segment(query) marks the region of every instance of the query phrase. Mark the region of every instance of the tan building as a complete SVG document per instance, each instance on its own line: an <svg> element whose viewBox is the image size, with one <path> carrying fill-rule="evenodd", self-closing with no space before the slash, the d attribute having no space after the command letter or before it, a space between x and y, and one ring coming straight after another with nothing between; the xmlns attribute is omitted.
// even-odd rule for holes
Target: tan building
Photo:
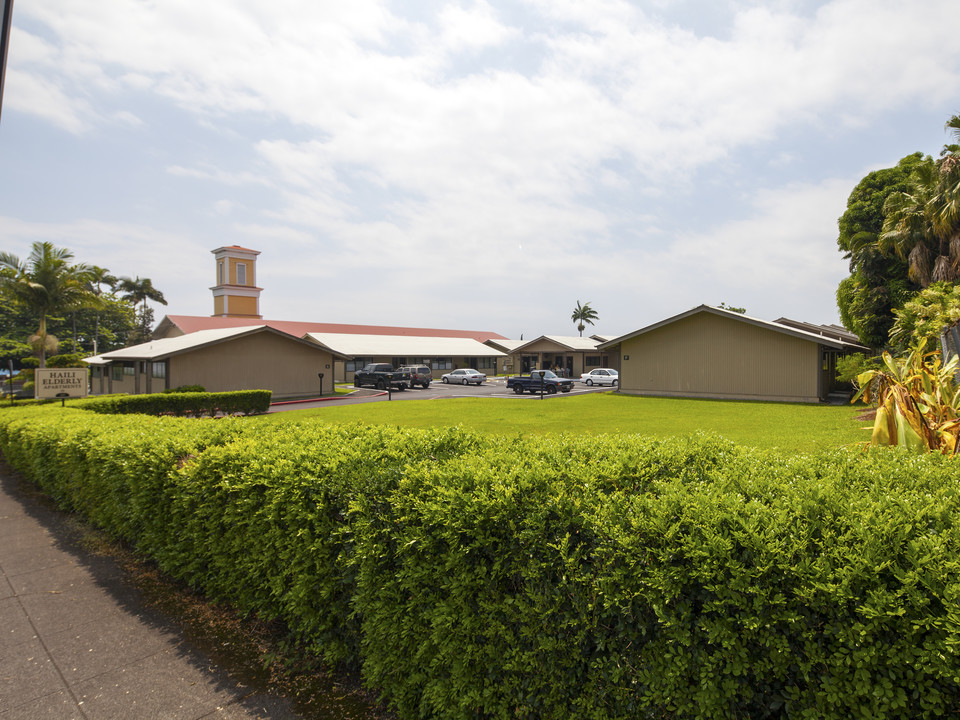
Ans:
<svg viewBox="0 0 960 720"><path fill-rule="evenodd" d="M472 368L490 376L497 375L497 361L505 357L504 353L472 338L375 335L332 333L307 333L304 338L348 359L335 361L335 377L337 381L352 382L355 371L370 363L388 363L397 368L407 365L425 365L431 368L433 378L437 379L456 368Z"/></svg>
<svg viewBox="0 0 960 720"><path fill-rule="evenodd" d="M822 402L835 388L836 358L846 353L867 351L850 332L836 326L820 326L781 319L776 322L765 321L717 308L704 305L602 344L598 348L619 360L620 392L639 395L798 402Z"/></svg>
<svg viewBox="0 0 960 720"><path fill-rule="evenodd" d="M534 369L560 369L566 377L579 378L582 373L598 367L619 367L611 362L616 360L616 355L609 356L607 352L598 349L604 338L597 336L585 338L576 336L556 336L546 335L514 346L510 352L510 360L508 372L518 374L527 373Z"/></svg>
<svg viewBox="0 0 960 720"><path fill-rule="evenodd" d="M344 361L343 357L327 349L264 325L198 331L177 337L161 339L85 359L92 368L92 394L126 393L133 394L157 392L186 385L200 385L210 392L261 389L272 390L274 399L314 396L333 393L333 367L335 360Z"/></svg>

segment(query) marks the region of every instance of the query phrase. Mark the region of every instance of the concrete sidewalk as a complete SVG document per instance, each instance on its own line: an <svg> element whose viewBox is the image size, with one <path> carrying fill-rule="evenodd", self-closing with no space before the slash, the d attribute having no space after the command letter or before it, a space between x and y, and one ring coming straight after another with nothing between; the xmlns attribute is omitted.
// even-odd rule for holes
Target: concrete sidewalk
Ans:
<svg viewBox="0 0 960 720"><path fill-rule="evenodd" d="M0 468L0 720L201 719L241 720L250 718L297 719L286 699L256 692L233 678L186 642L173 621L148 607L135 588L124 582L124 572L113 560L85 551L64 515L50 508Z"/></svg>

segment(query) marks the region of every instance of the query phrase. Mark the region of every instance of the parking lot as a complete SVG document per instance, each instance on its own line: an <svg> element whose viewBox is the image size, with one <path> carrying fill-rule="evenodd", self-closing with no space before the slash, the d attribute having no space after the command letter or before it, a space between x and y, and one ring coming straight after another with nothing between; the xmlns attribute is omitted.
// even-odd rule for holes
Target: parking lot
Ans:
<svg viewBox="0 0 960 720"><path fill-rule="evenodd" d="M348 395L339 395L334 398L325 398L321 400L274 404L271 408L271 412L337 405L372 402L418 400L440 400L445 398L488 397L510 398L519 401L541 400L540 394L531 395L526 393L519 395L506 389L506 378L495 377L480 385L455 385L445 384L435 379L427 389L418 388L389 392L367 388L359 389ZM612 387L589 387L577 381L570 392L553 395L543 394L543 400L557 400L586 393L609 392Z"/></svg>

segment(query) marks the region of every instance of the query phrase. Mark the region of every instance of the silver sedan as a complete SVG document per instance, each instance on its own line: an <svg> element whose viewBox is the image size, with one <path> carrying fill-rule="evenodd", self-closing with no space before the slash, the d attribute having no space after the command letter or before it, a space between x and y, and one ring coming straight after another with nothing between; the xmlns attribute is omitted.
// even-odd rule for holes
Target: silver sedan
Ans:
<svg viewBox="0 0 960 720"><path fill-rule="evenodd" d="M475 384L479 386L487 380L487 376L474 369L458 369L446 374L442 375L441 380L444 383L460 384L464 385L471 384Z"/></svg>
<svg viewBox="0 0 960 720"><path fill-rule="evenodd" d="M604 385L619 386L619 374L617 370L610 368L597 368L581 375L580 380L588 386L597 385Z"/></svg>

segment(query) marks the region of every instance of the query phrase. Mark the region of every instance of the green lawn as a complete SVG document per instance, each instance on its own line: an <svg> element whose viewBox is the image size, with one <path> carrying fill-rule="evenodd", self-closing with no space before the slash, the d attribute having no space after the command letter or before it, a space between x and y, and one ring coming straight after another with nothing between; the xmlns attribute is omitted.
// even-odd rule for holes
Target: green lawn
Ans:
<svg viewBox="0 0 960 720"><path fill-rule="evenodd" d="M459 425L486 433L519 434L569 433L573 434L634 433L655 437L685 435L698 431L713 432L739 444L764 448L777 448L797 452L810 452L868 441L871 424L855 420L864 410L863 406L831 406L637 397L608 393L595 393L572 398L558 398L542 401L492 398L390 401L286 412L263 417L264 421L280 423L310 418L337 423L360 422L411 427L439 427Z"/></svg>

